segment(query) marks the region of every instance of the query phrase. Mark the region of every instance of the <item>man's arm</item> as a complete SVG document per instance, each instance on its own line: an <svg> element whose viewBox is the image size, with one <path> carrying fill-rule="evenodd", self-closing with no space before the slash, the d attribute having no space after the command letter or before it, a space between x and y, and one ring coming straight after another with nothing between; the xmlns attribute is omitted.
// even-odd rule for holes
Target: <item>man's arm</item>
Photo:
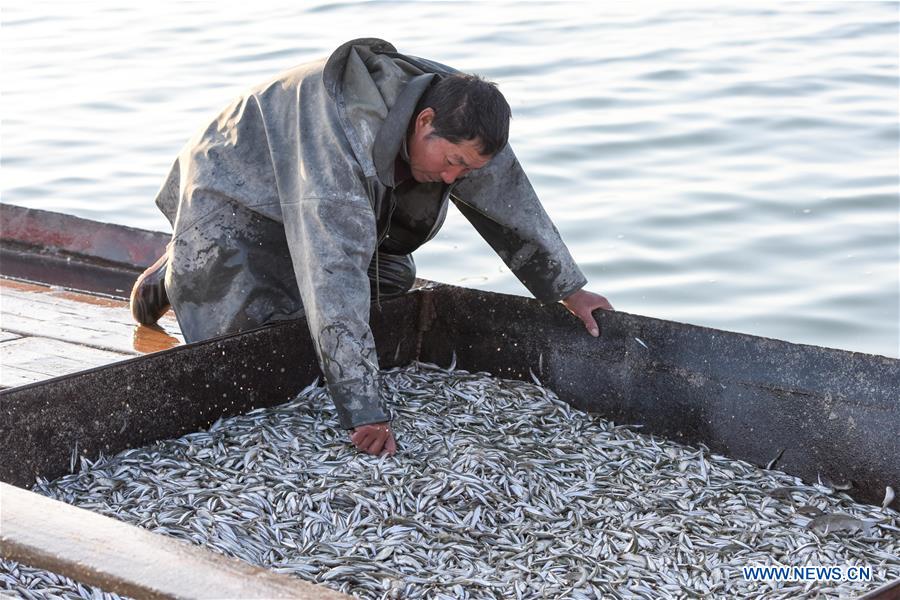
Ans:
<svg viewBox="0 0 900 600"><path fill-rule="evenodd" d="M370 293L367 270L375 245L375 225L368 199L363 195L338 197L315 197L282 204L284 223L297 282L312 338L342 427L354 431L350 439L362 450L373 453L393 450L394 444L389 424L391 414L381 402L378 361L373 337L369 324Z"/></svg>
<svg viewBox="0 0 900 600"><path fill-rule="evenodd" d="M464 215L525 286L538 299L547 303L559 301L584 287L586 279L571 256L554 225L546 213L511 148L507 145L487 166L472 173L457 185L451 197Z"/></svg>
<svg viewBox="0 0 900 600"><path fill-rule="evenodd" d="M574 261L554 225L546 213L511 148L507 146L485 167L461 181L451 197L460 210L535 297L545 302L562 302L570 312L581 320L592 335L599 335L599 328L591 313L598 308L613 310L607 298L583 289L586 279Z"/></svg>

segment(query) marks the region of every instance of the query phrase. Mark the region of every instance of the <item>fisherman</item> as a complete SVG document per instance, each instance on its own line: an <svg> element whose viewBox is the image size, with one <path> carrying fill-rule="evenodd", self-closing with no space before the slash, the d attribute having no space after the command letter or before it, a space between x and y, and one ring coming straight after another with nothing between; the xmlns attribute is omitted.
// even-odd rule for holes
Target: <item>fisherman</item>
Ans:
<svg viewBox="0 0 900 600"><path fill-rule="evenodd" d="M535 297L545 302L562 302L595 337L600 333L591 311L612 308L605 297L583 290L586 280L551 222L507 142L511 108L494 84L432 61L398 53L392 45L379 39L358 39L343 44L329 58L297 67L239 97L183 147L155 201L172 225L174 234L165 254L138 278L131 295L132 314L140 324L153 324L172 306L186 341L193 342L304 315L340 422L357 448L370 454L395 453L390 412L380 399L377 356L369 321L370 302L404 294L416 279L412 252L437 234L451 200Z"/></svg>

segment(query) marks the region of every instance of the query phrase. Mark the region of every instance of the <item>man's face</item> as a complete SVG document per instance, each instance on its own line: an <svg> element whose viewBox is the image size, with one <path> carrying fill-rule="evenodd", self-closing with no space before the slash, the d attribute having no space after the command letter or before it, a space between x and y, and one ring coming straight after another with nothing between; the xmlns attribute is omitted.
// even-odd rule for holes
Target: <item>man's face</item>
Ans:
<svg viewBox="0 0 900 600"><path fill-rule="evenodd" d="M408 141L409 164L413 178L418 182L441 182L450 184L474 170L485 166L492 157L479 154L479 140L469 140L456 144L436 135L432 126L434 115L433 109L427 108L416 117L414 129Z"/></svg>

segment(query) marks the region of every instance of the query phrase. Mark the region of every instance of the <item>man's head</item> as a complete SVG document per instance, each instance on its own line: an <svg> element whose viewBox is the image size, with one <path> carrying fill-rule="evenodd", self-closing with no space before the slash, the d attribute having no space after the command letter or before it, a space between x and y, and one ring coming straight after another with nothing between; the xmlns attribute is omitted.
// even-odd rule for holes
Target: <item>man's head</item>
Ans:
<svg viewBox="0 0 900 600"><path fill-rule="evenodd" d="M511 109L495 84L472 75L459 74L442 78L428 89L421 99L416 109L416 116L410 127L408 146L412 175L417 182L442 181L448 184L474 170L484 166L507 144Z"/></svg>

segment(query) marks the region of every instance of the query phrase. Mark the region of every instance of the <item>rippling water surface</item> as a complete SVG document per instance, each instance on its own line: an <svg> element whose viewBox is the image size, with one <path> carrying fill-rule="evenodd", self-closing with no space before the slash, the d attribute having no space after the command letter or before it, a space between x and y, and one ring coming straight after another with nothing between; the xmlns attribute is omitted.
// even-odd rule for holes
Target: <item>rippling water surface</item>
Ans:
<svg viewBox="0 0 900 600"><path fill-rule="evenodd" d="M621 310L793 341L898 356L898 246L898 3L654 4L402 3L74 3L22 2L6 6L2 15L2 201L152 229L169 230L151 201L182 144L240 91L298 63L324 56L348 38L371 36L386 38L404 52L429 57L498 81L513 107L512 143L547 208L595 289ZM528 294L461 216L452 209L440 236L415 254L421 276L478 288Z"/></svg>

